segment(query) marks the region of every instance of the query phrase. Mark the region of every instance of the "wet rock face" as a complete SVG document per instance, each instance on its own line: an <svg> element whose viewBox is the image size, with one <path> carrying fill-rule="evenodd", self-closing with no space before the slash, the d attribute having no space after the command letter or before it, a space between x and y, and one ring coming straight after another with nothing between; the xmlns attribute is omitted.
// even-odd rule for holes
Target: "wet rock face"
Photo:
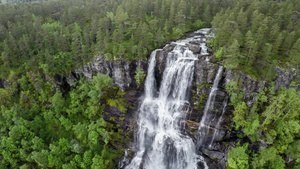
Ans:
<svg viewBox="0 0 300 169"><path fill-rule="evenodd" d="M120 127L126 134L129 138L133 138L133 135L136 128L136 112L139 105L138 105L140 100L139 100L141 93L142 92L132 91L134 90L126 92L125 99L127 110L126 112L122 112L116 107L107 105L104 110L103 116L104 120L116 125L120 125Z"/></svg>
<svg viewBox="0 0 300 169"><path fill-rule="evenodd" d="M162 50L158 50L156 54L156 67L157 73L160 73L158 74L162 75L165 69L167 62L167 57L169 52L173 50L176 45L176 44L171 43L171 44L166 45Z"/></svg>
<svg viewBox="0 0 300 169"><path fill-rule="evenodd" d="M126 123L127 119L126 122L124 118L124 113L118 110L118 108L114 106L106 106L104 110L106 113L103 114L103 116L104 120L105 120L114 124L120 124L121 128L124 129L126 128Z"/></svg>
<svg viewBox="0 0 300 169"><path fill-rule="evenodd" d="M241 83L241 88L244 92L244 96L243 98L247 105L250 106L256 101L256 95L266 87L267 85L265 81L258 81L254 79L247 75L246 75L239 71L235 71L229 70L225 72L225 82L223 85L224 89L225 88L227 84L233 81L239 81L240 85Z"/></svg>
<svg viewBox="0 0 300 169"><path fill-rule="evenodd" d="M201 56L198 58L200 59L195 62L195 70L194 74L195 82L199 84L207 83L212 84L214 80L216 74L219 66L220 65L212 63L208 61L206 56Z"/></svg>
<svg viewBox="0 0 300 169"><path fill-rule="evenodd" d="M201 47L197 44L190 43L189 42L188 47L194 54L200 54L201 51Z"/></svg>
<svg viewBox="0 0 300 169"><path fill-rule="evenodd" d="M133 80L131 76L130 78L130 74L129 63L127 62L120 63L114 64L112 64L112 79L114 80L114 84L119 87L122 91L124 91L129 88L132 81Z"/></svg>
<svg viewBox="0 0 300 169"><path fill-rule="evenodd" d="M91 63L85 65L80 69L76 69L75 72L76 76L80 74L84 74L82 75L89 80L91 80L93 76L94 75L98 73L106 74L112 78L116 86L123 91L124 91L137 88L137 84L136 84L134 76L135 76L136 67L140 67L145 71L147 67L147 66L146 62L142 61L122 61L114 62L106 61L100 57L101 58L94 58ZM68 83L69 81L71 86L74 78L70 77L69 77Z"/></svg>

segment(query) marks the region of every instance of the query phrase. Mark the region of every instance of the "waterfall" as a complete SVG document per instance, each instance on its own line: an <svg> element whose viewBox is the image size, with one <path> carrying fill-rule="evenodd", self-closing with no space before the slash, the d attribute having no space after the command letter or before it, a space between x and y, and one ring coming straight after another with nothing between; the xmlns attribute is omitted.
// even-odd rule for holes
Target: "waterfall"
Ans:
<svg viewBox="0 0 300 169"><path fill-rule="evenodd" d="M213 87L212 87L207 101L205 107L202 118L200 124L198 131L199 129L199 138L197 144L198 149L199 147L203 146L203 145L207 139L207 135L208 131L210 128L210 123L212 119L211 120L208 116L208 112L212 107L214 104L215 99L218 88L219 83L222 76L223 68L223 66L220 66L214 80ZM207 124L205 123L209 122L209 124Z"/></svg>
<svg viewBox="0 0 300 169"><path fill-rule="evenodd" d="M150 60L148 68L148 72L145 82L145 92L146 98L150 98L151 99L153 98L154 90L156 90L155 85L155 72L156 58L155 60L156 54L158 50L154 50L151 54L150 56Z"/></svg>
<svg viewBox="0 0 300 169"><path fill-rule="evenodd" d="M122 168L129 163L128 158L128 150L125 150L125 153L121 160L120 160L118 164L118 168Z"/></svg>
<svg viewBox="0 0 300 169"><path fill-rule="evenodd" d="M201 51L201 55L209 55L208 50L208 46L207 48L206 43L201 43L200 46L202 50Z"/></svg>
<svg viewBox="0 0 300 169"><path fill-rule="evenodd" d="M193 80L195 59L196 61L198 56L186 47L191 38L175 42L175 47L167 56L166 67L164 71L158 96L154 95L157 90L156 88L154 72L155 66L155 62L157 50L152 53L149 60L148 72L145 83L145 97L138 111L139 115L138 121L137 142L136 153L130 164L126 166L126 169L137 169L141 168L150 169L197 169L201 164L204 168L208 168L203 158L196 153L196 145L190 137L184 134L183 123L182 123L185 119L185 115L188 110L187 105L189 105L189 94L191 85Z"/></svg>
<svg viewBox="0 0 300 169"><path fill-rule="evenodd" d="M228 99L229 98L225 98L225 100L223 102L223 106L222 113L218 120L217 125L215 127L214 133L210 143L209 146L210 147L212 147L213 141L214 143L215 137L219 134L220 126L221 122L223 118L223 116L226 110Z"/></svg>

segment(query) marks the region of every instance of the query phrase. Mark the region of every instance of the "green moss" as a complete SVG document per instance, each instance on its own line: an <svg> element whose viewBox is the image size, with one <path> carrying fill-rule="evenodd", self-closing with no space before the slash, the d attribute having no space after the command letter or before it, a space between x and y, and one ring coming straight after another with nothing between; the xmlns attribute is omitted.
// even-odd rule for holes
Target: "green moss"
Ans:
<svg viewBox="0 0 300 169"><path fill-rule="evenodd" d="M107 103L107 105L116 107L118 110L125 114L129 106L126 101L126 92L122 92L118 87L114 86L113 88L107 89L106 94L104 98L104 99Z"/></svg>
<svg viewBox="0 0 300 169"><path fill-rule="evenodd" d="M125 113L127 109L126 108L123 103L123 100L117 99L108 99L107 102L108 105L117 107L118 110L124 113Z"/></svg>
<svg viewBox="0 0 300 169"><path fill-rule="evenodd" d="M295 77L291 83L290 86L296 86L300 84L300 75L299 75Z"/></svg>
<svg viewBox="0 0 300 169"><path fill-rule="evenodd" d="M208 88L212 86L212 84L206 83L199 83L201 84L196 84L196 86L199 92L199 95L198 93L197 95L195 90L192 91L193 95L193 99L192 99L194 103L198 103L194 105L194 108L197 109L203 109L205 108L205 104L207 97L208 99L208 94L207 94L203 92L202 93L203 88Z"/></svg>
<svg viewBox="0 0 300 169"><path fill-rule="evenodd" d="M136 81L139 87L141 84L142 84L146 76L146 74L141 67L137 67L135 73L136 73L135 78Z"/></svg>

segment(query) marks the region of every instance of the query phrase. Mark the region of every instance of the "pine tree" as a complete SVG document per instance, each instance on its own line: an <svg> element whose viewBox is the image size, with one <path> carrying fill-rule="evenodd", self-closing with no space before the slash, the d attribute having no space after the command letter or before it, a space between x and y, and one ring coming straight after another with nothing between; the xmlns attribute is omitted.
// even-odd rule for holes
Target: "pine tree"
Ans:
<svg viewBox="0 0 300 169"><path fill-rule="evenodd" d="M254 40L251 32L250 29L246 34L245 40L245 44L246 54L245 52L246 60L246 65L250 67L252 67L253 63L255 60L256 55L257 51L257 44Z"/></svg>
<svg viewBox="0 0 300 169"><path fill-rule="evenodd" d="M76 23L75 22L72 34L72 38L71 49L73 57L74 64L75 62L76 64L74 65L78 65L78 66L82 64L83 63L82 48L82 34L80 26Z"/></svg>
<svg viewBox="0 0 300 169"><path fill-rule="evenodd" d="M232 45L229 46L227 50L226 48L225 57L225 64L228 69L236 69L238 67L239 63L240 54L239 47L240 47L239 42L235 39L234 38Z"/></svg>
<svg viewBox="0 0 300 169"><path fill-rule="evenodd" d="M246 14L243 10L242 8L237 15L237 21L240 31L243 33L246 31L248 23L248 19Z"/></svg>
<svg viewBox="0 0 300 169"><path fill-rule="evenodd" d="M298 66L300 66L300 37L293 46L290 53L290 57L292 62L293 63Z"/></svg>

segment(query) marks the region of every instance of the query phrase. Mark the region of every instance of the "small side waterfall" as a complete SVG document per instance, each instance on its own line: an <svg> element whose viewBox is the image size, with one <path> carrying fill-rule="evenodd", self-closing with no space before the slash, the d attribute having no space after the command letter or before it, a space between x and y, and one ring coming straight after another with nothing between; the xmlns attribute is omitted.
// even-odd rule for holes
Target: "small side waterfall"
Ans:
<svg viewBox="0 0 300 169"><path fill-rule="evenodd" d="M222 76L223 70L223 66L220 66L214 80L213 87L212 87L207 101L205 107L203 114L198 131L199 131L199 136L198 140L197 145L198 148L206 145L204 145L207 139L207 133L209 132L211 119L208 115L208 111L211 109L214 104L216 96L216 91L217 93L219 83Z"/></svg>
<svg viewBox="0 0 300 169"><path fill-rule="evenodd" d="M223 118L224 113L225 113L228 101L228 98L225 98L224 102L223 100L223 106L222 113L218 120L217 125L215 127L214 133L210 143L209 146L210 147L212 147L213 141L214 143L215 138L219 133L221 122Z"/></svg>
<svg viewBox="0 0 300 169"><path fill-rule="evenodd" d="M155 76L155 72L156 58L155 60L156 54L159 49L158 49L156 50L155 50L151 53L150 58L148 69L148 71L145 83L145 98L153 99L153 95L156 89L155 84L156 83Z"/></svg>
<svg viewBox="0 0 300 169"><path fill-rule="evenodd" d="M136 154L129 164L124 168L129 169L137 169L141 168L148 169L197 169L201 166L205 168L208 168L202 156L198 155L196 151L196 146L192 139L187 135L184 134L183 120L185 120L186 113L188 110L190 88L192 84L194 73L194 67L195 61L199 58L188 48L187 43L194 38L188 38L190 39L181 40L174 43L175 45L174 49L167 54L166 67L163 74L158 96L153 94L157 91L156 87L154 74L156 54L158 50L152 52L149 62L148 72L145 83L145 97L140 107L139 111ZM202 54L207 54L207 47L202 49Z"/></svg>
<svg viewBox="0 0 300 169"><path fill-rule="evenodd" d="M125 150L125 153L121 160L120 160L118 164L118 168L122 168L128 164L129 163L128 156L128 150Z"/></svg>

